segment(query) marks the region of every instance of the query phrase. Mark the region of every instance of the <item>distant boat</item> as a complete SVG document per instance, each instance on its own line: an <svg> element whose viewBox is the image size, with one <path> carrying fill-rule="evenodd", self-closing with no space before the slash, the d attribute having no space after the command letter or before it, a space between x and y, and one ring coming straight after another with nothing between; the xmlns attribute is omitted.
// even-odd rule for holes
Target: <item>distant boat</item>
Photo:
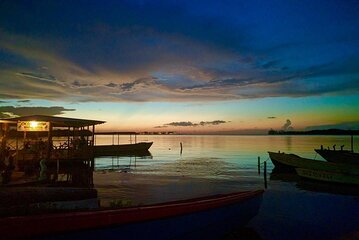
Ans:
<svg viewBox="0 0 359 240"><path fill-rule="evenodd" d="M0 229L2 238L6 239L29 238L39 237L44 238L48 237L52 239L150 239L206 239L213 238L222 231L227 231L234 227L242 226L257 214L262 200L263 189L255 191L248 191L229 194L212 196L145 206L106 210L98 210L79 212L75 212L29 216L9 217L0 219Z"/></svg>
<svg viewBox="0 0 359 240"><path fill-rule="evenodd" d="M287 170L293 170L296 168L300 168L316 170L327 171L339 173L359 175L359 167L356 165L344 164L327 162L323 161L304 158L294 154L278 153L272 152L268 152L271 160L276 167L277 168Z"/></svg>
<svg viewBox="0 0 359 240"><path fill-rule="evenodd" d="M131 144L109 145L100 145L94 146L94 155L97 156L109 156L119 154L133 154L148 153L148 149L152 146L153 142L140 142Z"/></svg>
<svg viewBox="0 0 359 240"><path fill-rule="evenodd" d="M355 153L351 151L347 150L338 150L320 149L315 149L316 152L326 160L329 162L340 163L354 164L359 165L359 153Z"/></svg>
<svg viewBox="0 0 359 240"><path fill-rule="evenodd" d="M317 170L300 168L296 168L296 171L299 176L306 178L322 181L334 183L339 183L348 184L359 185L359 175L353 175L334 172Z"/></svg>

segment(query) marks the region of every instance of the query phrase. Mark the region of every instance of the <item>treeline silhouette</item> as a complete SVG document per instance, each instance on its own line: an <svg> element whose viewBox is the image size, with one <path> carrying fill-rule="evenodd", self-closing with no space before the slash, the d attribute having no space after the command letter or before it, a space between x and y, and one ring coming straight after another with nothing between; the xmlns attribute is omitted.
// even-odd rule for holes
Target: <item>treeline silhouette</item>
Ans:
<svg viewBox="0 0 359 240"><path fill-rule="evenodd" d="M268 135L359 135L359 130L352 130L334 129L319 130L301 131L294 131L274 130L272 129L268 131Z"/></svg>

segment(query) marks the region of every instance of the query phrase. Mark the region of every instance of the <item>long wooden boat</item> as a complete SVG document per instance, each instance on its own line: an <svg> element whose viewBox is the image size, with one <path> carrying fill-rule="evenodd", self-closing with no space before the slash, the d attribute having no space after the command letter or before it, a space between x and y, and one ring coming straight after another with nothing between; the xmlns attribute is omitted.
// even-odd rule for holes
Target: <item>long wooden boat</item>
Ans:
<svg viewBox="0 0 359 240"><path fill-rule="evenodd" d="M355 153L348 150L337 150L319 149L315 149L316 152L326 160L329 162L341 163L354 164L359 165L359 153Z"/></svg>
<svg viewBox="0 0 359 240"><path fill-rule="evenodd" d="M327 162L323 161L304 158L294 154L278 153L272 152L268 152L271 160L276 168L287 170L293 170L296 168L301 168L317 170L327 171L348 174L359 175L359 167L355 165L343 164Z"/></svg>
<svg viewBox="0 0 359 240"><path fill-rule="evenodd" d="M120 154L127 153L139 153L148 151L148 149L152 146L153 142L140 142L138 143L130 144L110 145L100 145L94 146L94 152L95 156L103 156Z"/></svg>
<svg viewBox="0 0 359 240"><path fill-rule="evenodd" d="M306 178L322 181L336 183L341 183L348 184L359 185L359 175L353 175L334 172L317 170L300 168L296 168L296 171L299 176Z"/></svg>
<svg viewBox="0 0 359 240"><path fill-rule="evenodd" d="M257 190L220 195L166 203L139 207L135 207L111 210L104 210L55 214L32 216L24 216L4 218L0 219L0 229L2 238L6 239L31 238L37 237L56 239L177 239L197 239L204 234L206 239L211 238L221 230L229 231L227 227L244 225L253 217L257 214L262 200L263 190ZM212 232L209 236L205 234Z"/></svg>

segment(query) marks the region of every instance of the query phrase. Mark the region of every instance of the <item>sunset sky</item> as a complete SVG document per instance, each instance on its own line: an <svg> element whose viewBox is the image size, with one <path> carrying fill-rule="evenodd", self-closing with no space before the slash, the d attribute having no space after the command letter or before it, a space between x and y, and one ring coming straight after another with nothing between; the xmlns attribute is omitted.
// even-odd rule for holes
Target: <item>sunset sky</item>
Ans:
<svg viewBox="0 0 359 240"><path fill-rule="evenodd" d="M266 133L270 128L277 129L291 127L296 130L332 128L359 129L359 1L315 1L311 0L291 1L124 1L0 1L0 118L37 114L103 120L108 123L100 126L99 130L138 131L173 131L187 133Z"/></svg>

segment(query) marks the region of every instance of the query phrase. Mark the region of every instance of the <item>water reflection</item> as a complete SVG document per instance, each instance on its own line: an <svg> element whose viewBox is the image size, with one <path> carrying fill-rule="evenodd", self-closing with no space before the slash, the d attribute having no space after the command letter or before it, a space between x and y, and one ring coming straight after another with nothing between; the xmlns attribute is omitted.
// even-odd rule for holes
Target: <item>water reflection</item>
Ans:
<svg viewBox="0 0 359 240"><path fill-rule="evenodd" d="M359 188L354 185L350 185L331 183L324 182L307 179L302 178L293 172L283 172L275 168L270 174L270 180L275 182L276 181L291 183L293 183L296 188L303 190L314 192L328 193L333 194L344 195L359 196Z"/></svg>
<svg viewBox="0 0 359 240"><path fill-rule="evenodd" d="M286 140L287 148L289 151L292 151L292 136L286 136Z"/></svg>
<svg viewBox="0 0 359 240"><path fill-rule="evenodd" d="M339 184L314 181L303 179L297 183L296 186L300 189L309 191L314 192L322 192L326 193L342 195L359 196L359 189L357 186L353 185L349 185Z"/></svg>
<svg viewBox="0 0 359 240"><path fill-rule="evenodd" d="M151 152L147 151L138 151L140 152L123 153L119 153L115 155L117 156L99 156L95 158L95 170L110 170L115 171L113 170L124 172L129 172L132 170L137 168L137 166L138 162L142 163L144 161L153 159Z"/></svg>

